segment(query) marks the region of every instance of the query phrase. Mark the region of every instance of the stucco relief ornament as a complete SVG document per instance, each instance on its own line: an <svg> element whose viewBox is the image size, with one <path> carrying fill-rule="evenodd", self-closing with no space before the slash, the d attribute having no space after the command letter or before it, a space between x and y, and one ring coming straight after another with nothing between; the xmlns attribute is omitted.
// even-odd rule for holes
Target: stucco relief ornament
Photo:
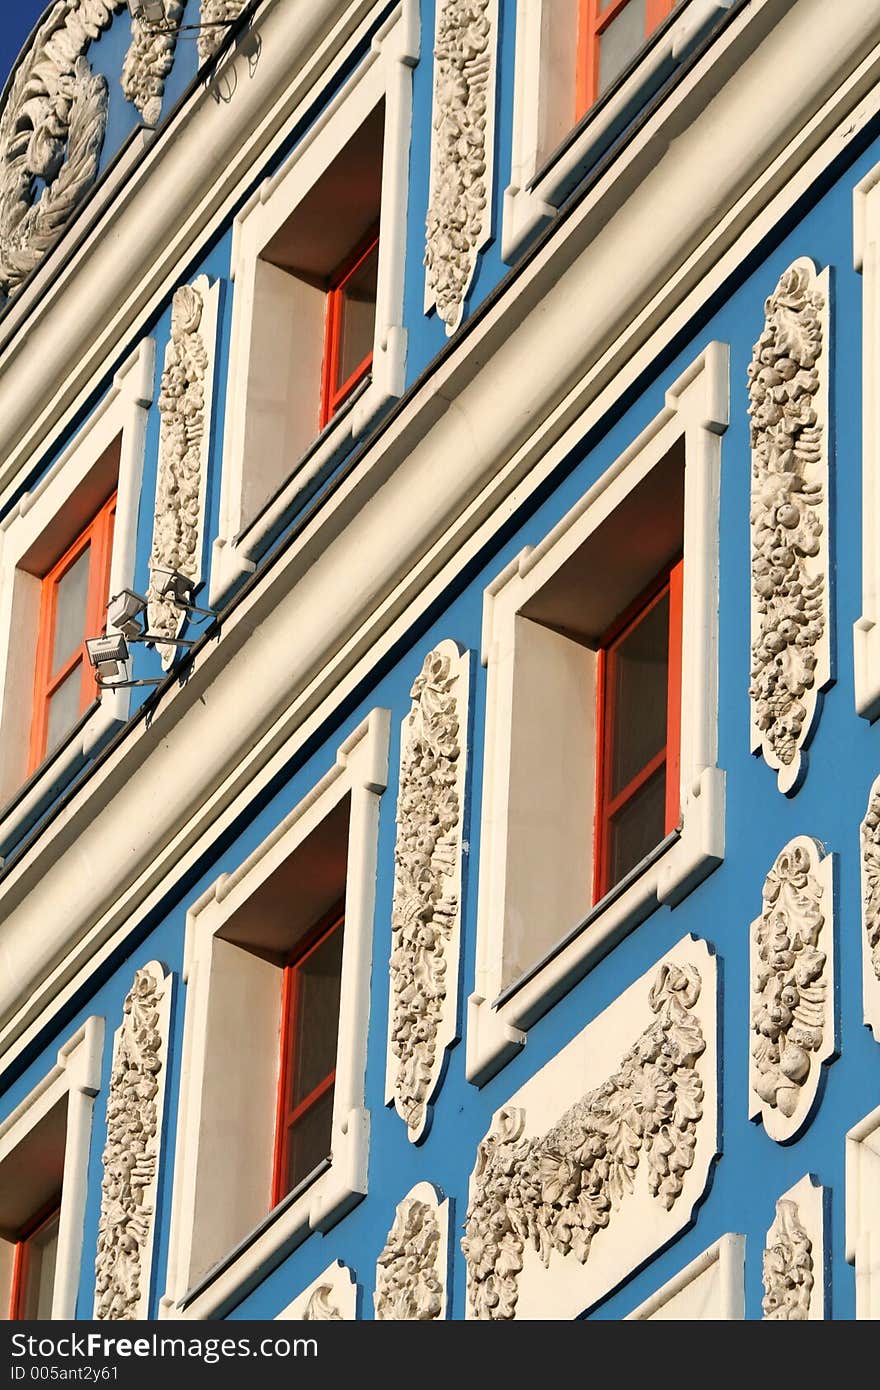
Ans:
<svg viewBox="0 0 880 1390"><path fill-rule="evenodd" d="M185 7L185 0L164 0L165 16L163 21L146 23L138 19L131 20L132 39L121 74L121 84L125 97L134 104L148 124L156 124L160 117L166 79L173 68L177 43L177 33Z"/></svg>
<svg viewBox="0 0 880 1390"><path fill-rule="evenodd" d="M429 653L411 690L412 706L403 726L390 964L392 1005L389 1036L389 1091L413 1141L421 1137L427 1122L429 1100L438 1081L446 1048L455 1036L461 875L462 823L466 753L467 656L460 656L456 644L448 640Z"/></svg>
<svg viewBox="0 0 880 1390"><path fill-rule="evenodd" d="M866 815L861 825L862 922L863 936L863 985L865 1022L871 1027L875 1038L880 1042L880 777L871 787Z"/></svg>
<svg viewBox="0 0 880 1390"><path fill-rule="evenodd" d="M763 911L752 925L752 1032L751 1063L752 1115L760 1113L768 1133L775 1139L789 1139L806 1120L818 1086L820 1064L833 1053L832 978L832 907L831 858L822 856L820 845L807 837L797 837L780 852L763 886Z"/></svg>
<svg viewBox="0 0 880 1390"><path fill-rule="evenodd" d="M445 1252L438 1208L430 1202L411 1196L399 1204L395 1220L377 1264L377 1284L374 1298L376 1320L434 1320L442 1317L445 1309Z"/></svg>
<svg viewBox="0 0 880 1390"><path fill-rule="evenodd" d="M170 983L157 963L153 962L136 973L131 991L125 999L123 1022L116 1036L107 1108L107 1141L102 1160L104 1169L96 1267L95 1320L132 1320L146 1317L158 1171Z"/></svg>
<svg viewBox="0 0 880 1390"><path fill-rule="evenodd" d="M751 503L752 553L752 662L750 690L754 749L760 748L769 766L777 770L779 790L787 792L797 784L802 768L802 750L816 718L818 692L830 679L828 589L827 446L828 310L827 271L818 277L810 260L799 260L784 273L765 306L765 325L749 367L752 467Z"/></svg>
<svg viewBox="0 0 880 1390"><path fill-rule="evenodd" d="M200 14L200 23L208 27L201 29L198 35L198 56L200 64L212 56L219 46L227 31L223 25L233 22L243 11L248 0L202 0Z"/></svg>
<svg viewBox="0 0 880 1390"><path fill-rule="evenodd" d="M435 64L430 198L426 226L426 309L434 306L451 334L461 321L465 297L474 273L478 251L489 236L491 177L491 135L498 0L439 0L436 24L434 56Z"/></svg>
<svg viewBox="0 0 880 1390"><path fill-rule="evenodd" d="M206 396L210 356L202 334L208 279L201 276L195 285L184 285L175 292L172 305L171 335L166 355L158 403L161 425L153 539L150 565L174 569L196 582L199 576L201 551L208 421ZM158 595L151 582L148 592L148 631L172 639L178 636L185 618L179 607ZM174 647L159 645L163 666L167 669L174 660Z"/></svg>
<svg viewBox="0 0 880 1390"><path fill-rule="evenodd" d="M811 1241L801 1222L797 1205L794 1201L781 1199L776 1205L776 1214L763 1255L763 1283L765 1292L762 1304L764 1320L808 1320L814 1280L814 1266Z"/></svg>
<svg viewBox="0 0 880 1390"><path fill-rule="evenodd" d="M312 1294L302 1315L302 1320L308 1321L335 1320L344 1320L342 1314L333 1301L333 1290L330 1284L322 1284Z"/></svg>
<svg viewBox="0 0 880 1390"><path fill-rule="evenodd" d="M125 0L57 0L38 28L32 42L12 75L0 119L0 306L14 296L26 278L56 244L96 179L106 128L108 89L105 77L93 73L85 56L92 41L108 28L115 14L125 7Z"/></svg>
<svg viewBox="0 0 880 1390"><path fill-rule="evenodd" d="M614 1224L615 1213L633 1192L638 1168L645 1163L649 1195L669 1212L682 1192L685 1175L694 1163L698 1126L703 1116L704 1087L695 1064L707 1047L694 1007L701 993L701 977L695 965L662 964L650 990L650 1006L656 1020L644 1031L606 1082L582 1097L540 1138L525 1135L527 1116L523 1108L502 1108L478 1150L462 1247L468 1266L468 1298L472 1317L502 1321L515 1317L526 1248L530 1244L548 1268L552 1252L587 1263L595 1234Z"/></svg>

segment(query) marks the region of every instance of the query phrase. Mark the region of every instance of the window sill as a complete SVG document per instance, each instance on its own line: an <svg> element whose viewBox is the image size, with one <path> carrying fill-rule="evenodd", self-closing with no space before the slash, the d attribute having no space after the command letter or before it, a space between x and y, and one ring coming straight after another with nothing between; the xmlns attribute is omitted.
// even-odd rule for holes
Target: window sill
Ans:
<svg viewBox="0 0 880 1390"><path fill-rule="evenodd" d="M714 766L704 769L690 797L682 826L671 834L549 951L547 955L501 992L492 1002L476 992L468 1000L466 1077L471 1083L482 1086L525 1045L528 1030L624 937L662 904L676 905L722 861L724 848L724 772Z"/></svg>
<svg viewBox="0 0 880 1390"><path fill-rule="evenodd" d="M677 16L673 16L652 36L610 90L591 107L549 159L539 165L534 158L517 172L514 164L512 179L504 194L501 247L502 260L511 265L530 242L553 218L574 187L590 172L634 123L647 114L649 105L684 73L687 62L742 0L692 0Z"/></svg>

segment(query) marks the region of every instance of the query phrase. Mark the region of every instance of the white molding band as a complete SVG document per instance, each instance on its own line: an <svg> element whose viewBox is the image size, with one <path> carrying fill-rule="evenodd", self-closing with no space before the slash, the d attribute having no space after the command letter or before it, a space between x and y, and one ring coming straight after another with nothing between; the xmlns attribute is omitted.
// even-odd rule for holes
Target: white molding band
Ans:
<svg viewBox="0 0 880 1390"><path fill-rule="evenodd" d="M880 558L877 553L880 534L880 395L877 384L880 367L880 165L876 165L853 189L854 267L863 277L862 354L862 611L853 628L855 703L857 714L874 721L880 713Z"/></svg>
<svg viewBox="0 0 880 1390"><path fill-rule="evenodd" d="M411 691L412 705L402 724L394 892L391 927L390 996L386 1073L386 1103L393 1103L413 1143L424 1135L431 1118L431 1104L440 1081L446 1050L458 1039L459 985L463 836L468 768L469 653L452 640L444 640L428 653Z"/></svg>
<svg viewBox="0 0 880 1390"><path fill-rule="evenodd" d="M426 222L425 276L425 313L435 308L450 336L462 322L466 297L475 273L479 253L491 238L495 124L495 91L498 36L498 0L435 0L434 73L429 198Z"/></svg>
<svg viewBox="0 0 880 1390"><path fill-rule="evenodd" d="M448 1316L447 1291L450 1229L450 1203L430 1182L419 1182L397 1206L394 1221L377 1262L374 1308L376 1320L443 1320Z"/></svg>
<svg viewBox="0 0 880 1390"><path fill-rule="evenodd" d="M826 1225L827 1191L808 1174L776 1201L774 1221L768 1231L763 1256L763 1276L764 1294L762 1306L764 1320L824 1320L826 1313Z"/></svg>
<svg viewBox="0 0 880 1390"><path fill-rule="evenodd" d="M778 1142L788 1142L800 1133L812 1116L823 1067L837 1056L835 1030L834 860L813 837L799 836L789 841L777 856L762 888L763 910L750 926L750 1044L749 1117L761 1120L768 1135Z"/></svg>
<svg viewBox="0 0 880 1390"><path fill-rule="evenodd" d="M676 1275L629 1314L625 1320L743 1320L745 1316L745 1236L740 1234L726 1234L698 1256Z"/></svg>
<svg viewBox="0 0 880 1390"><path fill-rule="evenodd" d="M724 853L724 774L717 764L718 532L721 440L728 421L728 348L714 341L667 390L665 408L536 548L523 551L485 591L482 656L488 671L475 988L468 1002L467 1076L481 1085L525 1042L526 1030L624 934L637 925L659 902L677 903L721 861ZM533 663L541 677L545 724L563 727L564 710L551 720L546 715L548 661L555 659L546 642L530 658L525 639L534 644L545 629L520 618L527 606L645 480L683 443L684 455L682 679L680 762L681 830L672 845L590 921L589 930L575 934L500 1005L494 1002L510 982L503 974L518 923L544 923L561 940L589 910L592 782L585 772L576 811L547 821L553 832L539 841L540 821L533 809L547 759L529 760L533 740L521 710L532 707L525 682ZM570 753L559 761L564 787L546 789L547 804L571 806L577 780L569 776ZM569 723L590 733L591 710L579 709ZM588 659L585 649L566 650L562 661ZM578 845L565 842L565 826L574 826ZM560 868L583 860L579 874ZM587 675L582 672L575 686L587 688ZM560 671L561 690L571 686ZM546 638L555 649L560 639Z"/></svg>
<svg viewBox="0 0 880 1390"><path fill-rule="evenodd" d="M863 1016L865 1024L870 1028L876 1041L880 1043L880 775L874 781L870 789L865 817L860 826L861 926L863 999Z"/></svg>
<svg viewBox="0 0 880 1390"><path fill-rule="evenodd" d="M0 1175L4 1161L60 1102L66 1104L66 1135L62 1184L62 1195L52 1305L52 1320L70 1320L76 1317L76 1305L81 1269L94 1098L100 1090L104 1031L104 1019L93 1015L58 1050L56 1062L40 1083L0 1125Z"/></svg>
<svg viewBox="0 0 880 1390"><path fill-rule="evenodd" d="M184 969L187 993L166 1292L160 1304L160 1316L195 1318L222 1316L291 1249L315 1230L327 1231L366 1194L370 1120L364 1098L375 891L379 798L387 783L390 712L376 708L340 745L334 766L232 875L223 874L188 911ZM280 1024L280 973L277 967L224 938L223 929L254 894L347 800L349 806L341 992L331 1140L332 1162L291 1202L269 1213L277 1083L277 1037ZM236 1160L244 1134L250 1147L246 1164Z"/></svg>
<svg viewBox="0 0 880 1390"><path fill-rule="evenodd" d="M107 1108L107 1139L103 1157L102 1195L99 1225L94 1314L95 1320L143 1320L149 1318L152 1264L161 1158L173 978L158 961L151 961L137 971L123 1007L123 1021L115 1033Z"/></svg>
<svg viewBox="0 0 880 1390"><path fill-rule="evenodd" d="M806 773L805 749L814 734L819 714L819 693L831 683L829 504L830 271L818 272L810 258L800 258L788 267L765 303L765 327L755 346L748 374L751 424L751 569L752 573L750 722L752 752L761 751L769 767L777 771L779 791L793 795Z"/></svg>
<svg viewBox="0 0 880 1390"><path fill-rule="evenodd" d="M880 1321L880 1106L849 1130L846 1136L846 1260L855 1266L856 1300L856 1319Z"/></svg>
<svg viewBox="0 0 880 1390"><path fill-rule="evenodd" d="M357 1298L358 1290L354 1272L340 1260L336 1260L276 1316L276 1320L312 1321L333 1320L355 1320L357 1316Z"/></svg>
<svg viewBox="0 0 880 1390"><path fill-rule="evenodd" d="M463 1249L468 1267L467 1318L577 1318L689 1224L706 1188L718 1147L717 970L707 943L688 935L579 1033L494 1114L491 1128L480 1144L470 1183ZM637 1125L627 1120L630 1107L641 1117Z"/></svg>
<svg viewBox="0 0 880 1390"><path fill-rule="evenodd" d="M179 606L159 596L153 584L152 571L157 566L179 571L196 587L201 583L210 450L220 285L202 274L190 285L179 287L172 300L171 323L158 402L161 420L148 597L148 631L175 639L184 625L185 615ZM158 646L164 669L170 669L176 653L171 643Z"/></svg>
<svg viewBox="0 0 880 1390"><path fill-rule="evenodd" d="M34 486L0 522L0 801L6 801L25 780L31 714L41 581L23 568L33 547L46 543L60 525L59 550L62 554L75 535L63 542L65 517L115 439L120 438L116 511L110 577L110 594L131 585L134 575L137 532L148 410L154 396L155 340L145 338L117 371L104 398L64 451ZM74 737L70 737L22 799L15 801L0 819L0 851L22 829L70 769L90 754L129 716L129 691L104 690L97 708Z"/></svg>

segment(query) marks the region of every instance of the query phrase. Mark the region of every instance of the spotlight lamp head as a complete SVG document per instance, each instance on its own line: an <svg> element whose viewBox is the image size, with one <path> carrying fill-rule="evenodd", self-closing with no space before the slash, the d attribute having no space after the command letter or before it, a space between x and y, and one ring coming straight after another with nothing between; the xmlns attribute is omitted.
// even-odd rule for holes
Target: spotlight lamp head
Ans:
<svg viewBox="0 0 880 1390"><path fill-rule="evenodd" d="M151 579L153 588L159 597L169 599L174 603L188 605L194 588L194 581L177 570L161 566L156 566L151 569Z"/></svg>
<svg viewBox="0 0 880 1390"><path fill-rule="evenodd" d="M109 599L107 607L107 615L108 625L116 629L131 640L142 636L144 631L141 619L147 607L147 599L127 587Z"/></svg>
<svg viewBox="0 0 880 1390"><path fill-rule="evenodd" d="M160 23L166 21L166 13L164 0L127 0L129 12L133 19L145 20L150 23Z"/></svg>
<svg viewBox="0 0 880 1390"><path fill-rule="evenodd" d="M125 636L120 633L86 640L86 648L90 663L95 669L98 683L103 684L106 680L125 674L124 667L129 658L129 651Z"/></svg>

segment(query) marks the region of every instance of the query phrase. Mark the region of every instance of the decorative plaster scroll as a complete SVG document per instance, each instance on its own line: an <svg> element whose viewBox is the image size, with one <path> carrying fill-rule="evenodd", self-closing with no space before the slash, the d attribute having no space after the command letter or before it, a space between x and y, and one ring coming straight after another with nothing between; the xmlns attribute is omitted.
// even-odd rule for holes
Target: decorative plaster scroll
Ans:
<svg viewBox="0 0 880 1390"><path fill-rule="evenodd" d="M438 1320L446 1317L446 1291L448 1252L448 1200L441 1201L431 1183L423 1182L416 1185L397 1207L395 1219L384 1248L377 1262L377 1281L374 1296L375 1316L377 1320Z"/></svg>
<svg viewBox="0 0 880 1390"><path fill-rule="evenodd" d="M158 962L152 961L136 972L132 988L125 999L123 1025L116 1031L107 1108L107 1139L102 1161L104 1168L98 1242L94 1315L95 1320L139 1320L148 1317L156 1196L158 1182L172 981Z"/></svg>
<svg viewBox="0 0 880 1390"><path fill-rule="evenodd" d="M822 1063L831 1059L835 1050L833 1000L833 862L815 839L801 835L790 841L779 854L763 886L763 912L751 925L751 988L752 992L750 1086L751 1118L760 1116L769 1135L780 1142L790 1139L805 1125L817 1093Z"/></svg>
<svg viewBox="0 0 880 1390"><path fill-rule="evenodd" d="M811 260L799 259L783 275L765 304L765 328L754 349L749 371L752 465L751 503L752 567L752 661L750 695L753 751L761 750L768 765L778 771L778 787L784 793L796 787L803 772L803 749L813 730L818 711L817 694L830 680L828 506L829 271L817 274Z"/></svg>
<svg viewBox="0 0 880 1390"><path fill-rule="evenodd" d="M412 707L402 726L390 967L392 1005L389 1020L386 1100L393 1100L413 1142L423 1135L429 1118L429 1102L440 1078L445 1051L457 1036L457 1023L462 834L467 766L467 724L469 657L452 641L444 641L429 653L411 690Z"/></svg>
<svg viewBox="0 0 880 1390"><path fill-rule="evenodd" d="M93 74L85 55L92 41L108 28L115 13L125 8L125 0L57 0L45 17L11 79L0 119L0 305L14 296L26 278L56 244L96 179L106 128L108 89L104 76Z"/></svg>
<svg viewBox="0 0 880 1390"><path fill-rule="evenodd" d="M490 1132L479 1146L462 1246L468 1266L468 1317L484 1319L574 1317L613 1287L690 1220L691 1210L703 1192L716 1150L716 1089L714 961L703 943L687 937L650 973L625 992L495 1115ZM631 1040L647 1003L654 1021ZM626 1047L616 1071L607 1075L607 1057ZM579 1097L560 1114L560 1101L569 1094Z"/></svg>
<svg viewBox="0 0 880 1390"><path fill-rule="evenodd" d="M198 56L200 65L215 53L227 31L223 25L234 21L242 12L248 0L201 0L200 23L206 27L201 29L198 36Z"/></svg>
<svg viewBox="0 0 880 1390"><path fill-rule="evenodd" d="M352 1270L338 1260L333 1263L278 1315L277 1320L298 1320L309 1321L332 1320L356 1320L357 1287Z"/></svg>
<svg viewBox="0 0 880 1390"><path fill-rule="evenodd" d="M765 1292L762 1304L764 1320L820 1320L824 1318L824 1190L807 1175L793 1188L777 1201L775 1219L768 1233L763 1256L763 1283Z"/></svg>
<svg viewBox="0 0 880 1390"><path fill-rule="evenodd" d="M860 829L861 855L863 990L864 1021L871 1029L876 1040L880 1043L880 776L872 784L869 795L867 812Z"/></svg>
<svg viewBox="0 0 880 1390"><path fill-rule="evenodd" d="M161 112L165 81L173 66L179 28L185 7L185 0L164 0L165 16L161 23L146 23L138 19L131 20L132 38L121 75L121 84L125 97L134 104L147 123L153 125L158 122Z"/></svg>
<svg viewBox="0 0 880 1390"><path fill-rule="evenodd" d="M426 311L435 306L450 335L461 323L465 298L474 274L478 253L491 234L491 200L494 122L495 59L498 25L497 0L438 0L436 15L432 146L429 201L426 230Z"/></svg>
<svg viewBox="0 0 880 1390"><path fill-rule="evenodd" d="M178 570L195 583L200 579L206 497L219 283L211 287L207 276L201 276L192 284L177 289L172 304L171 334L166 353L158 405L161 421L153 538L150 567L161 566ZM158 595L151 581L148 591L148 631L172 639L180 633L186 616L178 606ZM168 669L174 660L175 647L165 644L160 646L163 667Z"/></svg>

